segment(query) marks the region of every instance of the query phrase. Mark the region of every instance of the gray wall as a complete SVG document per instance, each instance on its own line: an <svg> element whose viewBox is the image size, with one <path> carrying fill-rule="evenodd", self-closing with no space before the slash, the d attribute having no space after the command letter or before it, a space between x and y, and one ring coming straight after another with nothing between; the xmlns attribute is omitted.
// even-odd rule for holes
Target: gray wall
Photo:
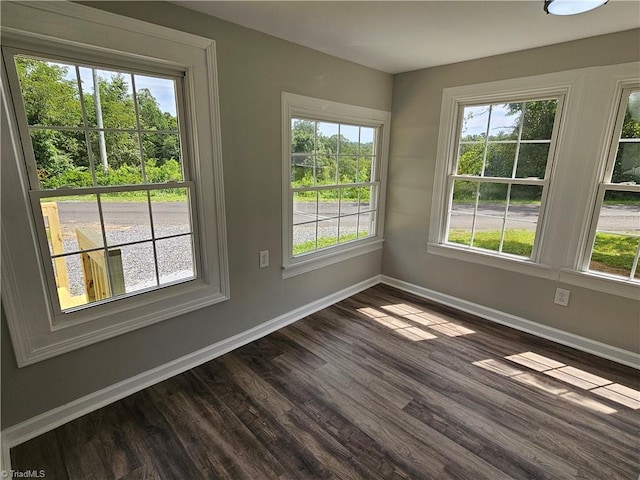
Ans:
<svg viewBox="0 0 640 480"><path fill-rule="evenodd" d="M2 429L41 413L222 340L308 303L378 274L381 267L381 253L377 252L285 280L281 279L281 166L280 93L285 91L384 110L391 109L392 76L348 62L170 4L145 2L89 3L93 6L213 39L217 42L219 85L231 290L230 301L157 324L20 369L16 365L4 316L2 320ZM258 251L270 249L272 265L266 269L258 269Z"/></svg>
<svg viewBox="0 0 640 480"><path fill-rule="evenodd" d="M584 67L622 63L640 60L640 30L633 30L594 38L396 75L394 81L390 159L386 209L385 242L382 273L420 286L483 305L627 350L640 352L640 301L629 299L485 266L427 254L426 245L429 232L429 216L435 168L443 88L528 76ZM571 300L568 308L553 305L553 297L557 286L571 289Z"/></svg>

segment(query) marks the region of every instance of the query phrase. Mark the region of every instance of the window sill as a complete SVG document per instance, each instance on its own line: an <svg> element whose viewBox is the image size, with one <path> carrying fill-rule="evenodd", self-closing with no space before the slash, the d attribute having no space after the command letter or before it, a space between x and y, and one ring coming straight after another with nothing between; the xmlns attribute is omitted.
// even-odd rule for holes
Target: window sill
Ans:
<svg viewBox="0 0 640 480"><path fill-rule="evenodd" d="M376 251L381 250L384 239L372 239L364 242L352 245L346 245L338 251L332 249L307 259L302 259L283 266L282 277L289 278L301 274L355 257Z"/></svg>
<svg viewBox="0 0 640 480"><path fill-rule="evenodd" d="M623 297L640 300L640 283L623 279L605 274L600 274L593 272L587 272L568 269L561 269L559 277L559 281L565 283Z"/></svg>
<svg viewBox="0 0 640 480"><path fill-rule="evenodd" d="M439 244L429 243L426 251L430 254L452 258L459 260L507 270L531 276L543 278L552 278L555 274L550 266L534 263L529 260L499 255L494 255L488 252L484 252L462 248L446 244Z"/></svg>

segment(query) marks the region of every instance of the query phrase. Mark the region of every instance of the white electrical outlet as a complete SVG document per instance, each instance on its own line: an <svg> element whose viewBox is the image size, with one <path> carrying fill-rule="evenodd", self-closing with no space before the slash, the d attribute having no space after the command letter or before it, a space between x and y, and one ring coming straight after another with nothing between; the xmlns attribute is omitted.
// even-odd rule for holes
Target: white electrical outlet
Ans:
<svg viewBox="0 0 640 480"><path fill-rule="evenodd" d="M570 295L570 290L559 288L557 288L554 300L554 303L563 306L568 306L569 299Z"/></svg>
<svg viewBox="0 0 640 480"><path fill-rule="evenodd" d="M269 250L263 250L265 251L260 251L259 256L259 267L261 268L265 268L269 266Z"/></svg>

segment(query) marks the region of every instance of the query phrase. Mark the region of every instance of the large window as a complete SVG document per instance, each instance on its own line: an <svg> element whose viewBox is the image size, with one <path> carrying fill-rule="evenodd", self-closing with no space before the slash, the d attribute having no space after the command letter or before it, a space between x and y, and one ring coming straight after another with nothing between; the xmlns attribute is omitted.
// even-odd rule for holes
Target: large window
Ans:
<svg viewBox="0 0 640 480"><path fill-rule="evenodd" d="M25 157L30 178L30 195L38 220L43 256L49 259L52 272L47 279L55 290L59 308L64 311L193 279L196 275L197 258L194 254L194 227L191 220L194 209L194 189L189 177L188 156L184 154L182 135L184 127L178 101L182 96L182 78L151 75L18 54L7 52L16 68L20 94L14 94L14 100L23 100L18 112L24 110L25 116L19 118L24 135L31 140L25 147Z"/></svg>
<svg viewBox="0 0 640 480"><path fill-rule="evenodd" d="M309 269L309 261L326 259L334 254L374 242L381 237L381 222L380 201L384 177L383 173L388 123L388 113L283 93L283 126L286 130L283 143L285 196L284 209L285 220L284 265L288 273Z"/></svg>
<svg viewBox="0 0 640 480"><path fill-rule="evenodd" d="M456 146L452 155L447 195L449 199L446 228L443 233L443 242L477 251L528 259L535 258L538 235L548 189L555 139L554 131L559 101L557 97L459 106L459 119L457 123Z"/></svg>
<svg viewBox="0 0 640 480"><path fill-rule="evenodd" d="M590 248L590 252L583 267L587 270L599 274L632 281L640 281L640 269L638 265L640 254L640 85L622 89L612 142L603 178L598 188L595 212L588 244Z"/></svg>
<svg viewBox="0 0 640 480"><path fill-rule="evenodd" d="M215 46L210 40L67 2L10 2L3 6L1 99L2 195L2 301L19 367L31 364L129 331L224 301L229 297Z"/></svg>

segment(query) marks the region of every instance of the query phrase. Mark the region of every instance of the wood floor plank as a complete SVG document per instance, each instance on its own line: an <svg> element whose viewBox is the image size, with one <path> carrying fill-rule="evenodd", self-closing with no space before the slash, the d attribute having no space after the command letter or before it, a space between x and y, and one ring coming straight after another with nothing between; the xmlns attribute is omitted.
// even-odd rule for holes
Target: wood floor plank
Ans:
<svg viewBox="0 0 640 480"><path fill-rule="evenodd" d="M606 479L637 480L640 472L640 376L636 370L502 326L380 284L225 355L55 429L11 450L12 467L17 470L45 469L49 478L78 480L251 479L437 480L518 479Z"/></svg>

